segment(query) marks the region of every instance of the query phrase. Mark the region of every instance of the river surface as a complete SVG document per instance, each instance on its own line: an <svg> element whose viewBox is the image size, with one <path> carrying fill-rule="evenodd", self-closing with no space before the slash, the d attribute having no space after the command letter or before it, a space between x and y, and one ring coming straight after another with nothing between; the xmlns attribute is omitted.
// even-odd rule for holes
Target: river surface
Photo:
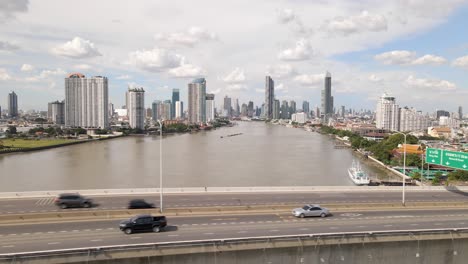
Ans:
<svg viewBox="0 0 468 264"><path fill-rule="evenodd" d="M163 187L176 187L285 186L342 186L353 185L347 174L347 169L351 166L353 159L360 159L349 149L334 149L335 141L328 136L295 128L291 128L259 122L237 122L236 126L189 134L163 136ZM159 145L160 141L158 136L134 136L82 144L34 152L0 155L0 192L21 191L132 188L150 188L159 187ZM371 177L387 180L392 176L369 161L361 160L363 167ZM226 137L226 135L240 133L241 135Z"/></svg>

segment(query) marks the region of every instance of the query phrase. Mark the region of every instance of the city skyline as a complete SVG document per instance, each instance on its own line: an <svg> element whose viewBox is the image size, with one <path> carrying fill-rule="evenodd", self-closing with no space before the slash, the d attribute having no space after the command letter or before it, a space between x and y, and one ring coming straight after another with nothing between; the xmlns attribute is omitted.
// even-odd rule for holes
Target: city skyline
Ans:
<svg viewBox="0 0 468 264"><path fill-rule="evenodd" d="M387 92L399 98L401 106L413 106L426 112L441 109L455 111L458 106L467 107L461 96L467 94L468 81L465 77L468 63L468 37L461 34L467 11L466 1L455 0L429 3L425 1L391 1L380 3L335 1L330 3L269 2L265 1L221 4L216 2L189 3L181 10L173 3L138 2L130 6L122 2L113 2L113 12L100 12L108 6L108 2L82 3L94 7L86 17L68 13L74 19L61 19L58 13L67 14L68 4L58 1L14 1L3 7L0 16L0 52L4 60L0 64L0 106L5 110L8 91L15 90L21 99L20 109L46 109L48 101L64 98L63 78L67 73L81 72L87 76L103 75L109 78L109 101L118 107L125 104L121 95L129 87L145 87L149 101L171 98L171 89L180 89L181 101L187 101L186 84L192 79L203 76L208 82L207 93L216 94L216 104L220 106L225 95L247 102L251 100L258 106L264 101L264 75L271 75L275 82L277 97L286 100L309 101L311 106L320 106L320 91L325 71L330 71L334 77L335 106L344 105L350 108L364 107L371 110L381 94ZM226 21L241 17L252 25L238 30L239 25L222 22L215 24L211 22L220 15L226 16ZM181 12L183 19L176 21L166 19L172 16L171 12ZM198 19L200 11L206 12L206 18ZM43 6L54 6L54 10L45 10ZM212 10L200 9L208 5L213 6ZM125 14L139 14L134 17Z"/></svg>

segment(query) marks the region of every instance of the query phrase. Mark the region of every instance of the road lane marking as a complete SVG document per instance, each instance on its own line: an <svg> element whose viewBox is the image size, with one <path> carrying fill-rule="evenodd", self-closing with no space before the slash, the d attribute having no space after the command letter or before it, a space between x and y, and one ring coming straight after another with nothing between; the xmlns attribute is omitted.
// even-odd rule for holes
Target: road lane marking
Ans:
<svg viewBox="0 0 468 264"><path fill-rule="evenodd" d="M214 233L202 233L205 235L214 235Z"/></svg>
<svg viewBox="0 0 468 264"><path fill-rule="evenodd" d="M392 227L394 225L384 225L384 227Z"/></svg>
<svg viewBox="0 0 468 264"><path fill-rule="evenodd" d="M11 248L16 246L13 245L5 245L1 247L5 248Z"/></svg>
<svg viewBox="0 0 468 264"><path fill-rule="evenodd" d="M279 232L279 230L268 230L271 232Z"/></svg>
<svg viewBox="0 0 468 264"><path fill-rule="evenodd" d="M104 240L101 239L96 239L92 240L89 241L93 242L99 242Z"/></svg>
<svg viewBox="0 0 468 264"><path fill-rule="evenodd" d="M180 235L177 234L172 234L168 235L168 237L176 237Z"/></svg>
<svg viewBox="0 0 468 264"><path fill-rule="evenodd" d="M308 228L302 228L298 230L305 231L309 230L309 228Z"/></svg>
<svg viewBox="0 0 468 264"><path fill-rule="evenodd" d="M51 245L60 244L60 242L49 242L48 245Z"/></svg>
<svg viewBox="0 0 468 264"><path fill-rule="evenodd" d="M141 237L132 237L129 239L141 239Z"/></svg>

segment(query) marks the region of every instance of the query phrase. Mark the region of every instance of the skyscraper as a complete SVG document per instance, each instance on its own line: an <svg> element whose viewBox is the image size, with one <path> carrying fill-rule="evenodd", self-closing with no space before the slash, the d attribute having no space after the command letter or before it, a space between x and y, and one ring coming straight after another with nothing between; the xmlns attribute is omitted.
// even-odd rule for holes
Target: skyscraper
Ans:
<svg viewBox="0 0 468 264"><path fill-rule="evenodd" d="M128 103L127 107L130 127L136 129L144 129L145 121L145 115L146 117L144 99L145 92L143 88L129 88L127 93Z"/></svg>
<svg viewBox="0 0 468 264"><path fill-rule="evenodd" d="M247 112L248 108L247 109L247 104L243 103L241 107L240 114L240 115L245 117L247 116Z"/></svg>
<svg viewBox="0 0 468 264"><path fill-rule="evenodd" d="M398 131L399 129L400 114L399 107L396 103L395 98L387 95L388 94L384 93L378 102L376 112L376 127L381 129L385 129L391 131Z"/></svg>
<svg viewBox="0 0 468 264"><path fill-rule="evenodd" d="M65 105L64 101L61 101L61 102L57 100L57 101L49 103L48 112L48 116L49 120L53 122L55 124L65 124Z"/></svg>
<svg viewBox="0 0 468 264"><path fill-rule="evenodd" d="M274 100L273 109L273 117L271 118L276 119L280 119L281 115L280 117L280 101L276 99Z"/></svg>
<svg viewBox="0 0 468 264"><path fill-rule="evenodd" d="M248 106L248 116L251 117L254 115L254 103L251 101L249 101Z"/></svg>
<svg viewBox="0 0 468 264"><path fill-rule="evenodd" d="M65 80L65 125L71 127L96 128L108 128L109 124L108 119L108 80L106 77L98 76L87 78L81 73L72 73Z"/></svg>
<svg viewBox="0 0 468 264"><path fill-rule="evenodd" d="M232 115L232 111L231 98L227 96L225 96L224 101L223 110L224 108L223 115L227 117L231 117Z"/></svg>
<svg viewBox="0 0 468 264"><path fill-rule="evenodd" d="M174 119L175 117L175 108L176 102L180 100L180 94L179 89L173 89L172 92L172 97L171 114L171 119Z"/></svg>
<svg viewBox="0 0 468 264"><path fill-rule="evenodd" d="M324 88L321 93L321 113L324 117L328 117L333 114L333 108L334 110L333 103L333 98L331 94L331 74L328 72L326 72L325 80L324 84Z"/></svg>
<svg viewBox="0 0 468 264"><path fill-rule="evenodd" d="M458 109L458 119L462 120L463 118L463 113L462 106L459 106Z"/></svg>
<svg viewBox="0 0 468 264"><path fill-rule="evenodd" d="M188 84L188 117L189 123L206 123L206 80L203 78L199 78L194 80Z"/></svg>
<svg viewBox="0 0 468 264"><path fill-rule="evenodd" d="M285 100L282 101L281 110L281 118L284 119L289 119L290 117L290 109L288 105L288 102Z"/></svg>
<svg viewBox="0 0 468 264"><path fill-rule="evenodd" d="M156 120L160 119L158 108L159 110L161 102L162 101L156 100L154 102L153 100L152 107L152 120L154 121L158 121Z"/></svg>
<svg viewBox="0 0 468 264"><path fill-rule="evenodd" d="M266 119L272 119L273 117L273 113L274 93L274 83L273 79L269 76L266 76L265 81L265 98L264 111L264 115Z"/></svg>
<svg viewBox="0 0 468 264"><path fill-rule="evenodd" d="M172 115L171 110L172 105L171 100L165 100L160 106L160 108L158 112L160 113L160 119L165 120L170 120Z"/></svg>
<svg viewBox="0 0 468 264"><path fill-rule="evenodd" d="M213 121L215 118L215 100L214 102L215 95L213 94L206 94L206 121L209 122Z"/></svg>
<svg viewBox="0 0 468 264"><path fill-rule="evenodd" d="M341 106L341 117L344 118L345 116L345 106Z"/></svg>
<svg viewBox="0 0 468 264"><path fill-rule="evenodd" d="M184 110L183 107L183 102L181 101L177 101L175 107L176 105L175 112L176 110L175 114L175 118L178 119L183 119L184 116L183 115Z"/></svg>
<svg viewBox="0 0 468 264"><path fill-rule="evenodd" d="M295 113L296 113L296 102L292 100L291 100L289 104L291 105L289 105L290 111L289 110L290 115L291 115Z"/></svg>
<svg viewBox="0 0 468 264"><path fill-rule="evenodd" d="M233 116L237 116L235 117L239 116L240 112L240 108L238 99L236 97L232 102L232 106L233 112L234 110Z"/></svg>
<svg viewBox="0 0 468 264"><path fill-rule="evenodd" d="M18 101L16 93L13 90L12 92L8 94L8 114L10 118L13 118L18 116Z"/></svg>
<svg viewBox="0 0 468 264"><path fill-rule="evenodd" d="M310 115L310 106L309 102L305 101L303 101L302 108L303 112L307 114L306 115L308 118Z"/></svg>

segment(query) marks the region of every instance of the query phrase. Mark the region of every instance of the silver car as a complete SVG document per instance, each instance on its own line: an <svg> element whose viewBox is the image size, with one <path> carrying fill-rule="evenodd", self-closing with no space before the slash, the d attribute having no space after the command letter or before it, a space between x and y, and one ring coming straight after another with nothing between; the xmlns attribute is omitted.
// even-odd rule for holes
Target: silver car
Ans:
<svg viewBox="0 0 468 264"><path fill-rule="evenodd" d="M330 215L329 209L321 207L318 205L306 205L301 208L294 208L292 212L294 216L302 218L310 216L316 216L325 217L329 215Z"/></svg>

